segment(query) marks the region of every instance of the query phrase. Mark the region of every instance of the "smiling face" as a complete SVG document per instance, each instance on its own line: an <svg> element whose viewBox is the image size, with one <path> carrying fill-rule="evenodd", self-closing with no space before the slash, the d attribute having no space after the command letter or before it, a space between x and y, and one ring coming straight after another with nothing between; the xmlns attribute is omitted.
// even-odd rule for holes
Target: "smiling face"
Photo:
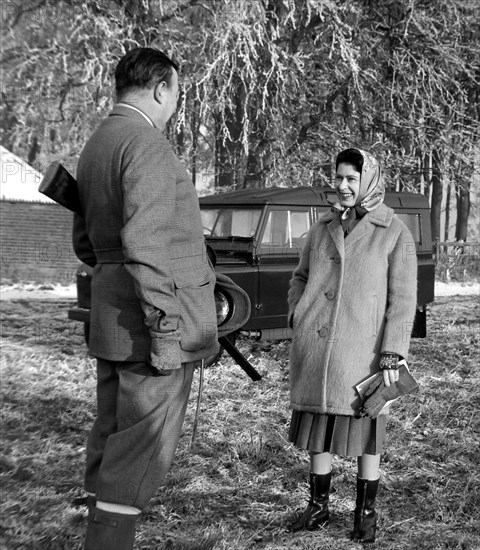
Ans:
<svg viewBox="0 0 480 550"><path fill-rule="evenodd" d="M355 165L344 163L340 163L337 169L335 179L335 187L341 206L346 207L351 207L355 205L359 194L361 173L356 170Z"/></svg>

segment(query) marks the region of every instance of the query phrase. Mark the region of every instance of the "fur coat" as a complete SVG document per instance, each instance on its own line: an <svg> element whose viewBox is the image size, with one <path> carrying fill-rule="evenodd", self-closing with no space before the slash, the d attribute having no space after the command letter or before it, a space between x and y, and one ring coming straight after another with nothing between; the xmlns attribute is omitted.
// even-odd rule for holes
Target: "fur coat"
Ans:
<svg viewBox="0 0 480 550"><path fill-rule="evenodd" d="M388 206L381 204L378 208L365 214L345 240L339 214L330 213L323 216L310 229L299 263L292 276L288 298L290 323L294 331L290 360L290 389L291 407L296 410L352 416L361 403L354 386L378 371L380 352L395 352L407 359L411 332L416 308L417 262L415 243L408 229Z"/></svg>

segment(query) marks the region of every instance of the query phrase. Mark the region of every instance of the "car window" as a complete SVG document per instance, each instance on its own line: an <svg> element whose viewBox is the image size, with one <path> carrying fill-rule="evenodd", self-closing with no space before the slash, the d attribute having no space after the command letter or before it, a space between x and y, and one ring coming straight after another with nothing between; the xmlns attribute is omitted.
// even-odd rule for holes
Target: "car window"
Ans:
<svg viewBox="0 0 480 550"><path fill-rule="evenodd" d="M285 210L277 210L273 209L269 212L261 243L266 246L277 246L293 248L301 248L305 241L310 225L310 217L308 211Z"/></svg>
<svg viewBox="0 0 480 550"><path fill-rule="evenodd" d="M228 237L232 236L243 237L250 237L255 236L262 210L261 209L221 208L201 208L201 212L204 235L219 237Z"/></svg>
<svg viewBox="0 0 480 550"><path fill-rule="evenodd" d="M218 216L218 209L201 209L201 215L204 235L210 235L213 227Z"/></svg>
<svg viewBox="0 0 480 550"><path fill-rule="evenodd" d="M411 232L414 239L417 244L421 244L421 223L420 214L408 213L398 213L397 211L397 215L400 219L407 227Z"/></svg>

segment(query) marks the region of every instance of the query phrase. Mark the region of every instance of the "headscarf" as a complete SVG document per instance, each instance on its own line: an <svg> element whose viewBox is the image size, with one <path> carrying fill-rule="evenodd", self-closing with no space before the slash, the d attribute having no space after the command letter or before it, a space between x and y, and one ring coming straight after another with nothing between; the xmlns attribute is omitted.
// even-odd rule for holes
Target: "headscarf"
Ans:
<svg viewBox="0 0 480 550"><path fill-rule="evenodd" d="M360 218L366 213L376 208L384 201L385 191L385 184L383 179L381 167L377 160L369 153L363 150L357 149L363 158L363 165L360 180L359 193L355 205L352 207ZM338 202L332 203L332 211L348 214L350 207L344 207Z"/></svg>

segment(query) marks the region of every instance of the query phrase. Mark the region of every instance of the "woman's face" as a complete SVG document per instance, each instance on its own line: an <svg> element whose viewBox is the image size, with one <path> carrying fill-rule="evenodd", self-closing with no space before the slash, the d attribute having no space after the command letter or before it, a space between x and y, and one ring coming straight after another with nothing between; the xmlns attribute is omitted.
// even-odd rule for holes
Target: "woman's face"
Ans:
<svg viewBox="0 0 480 550"><path fill-rule="evenodd" d="M341 205L345 207L351 207L355 205L359 194L360 186L360 181L361 175L352 164L340 163L337 169L335 179L335 188Z"/></svg>

